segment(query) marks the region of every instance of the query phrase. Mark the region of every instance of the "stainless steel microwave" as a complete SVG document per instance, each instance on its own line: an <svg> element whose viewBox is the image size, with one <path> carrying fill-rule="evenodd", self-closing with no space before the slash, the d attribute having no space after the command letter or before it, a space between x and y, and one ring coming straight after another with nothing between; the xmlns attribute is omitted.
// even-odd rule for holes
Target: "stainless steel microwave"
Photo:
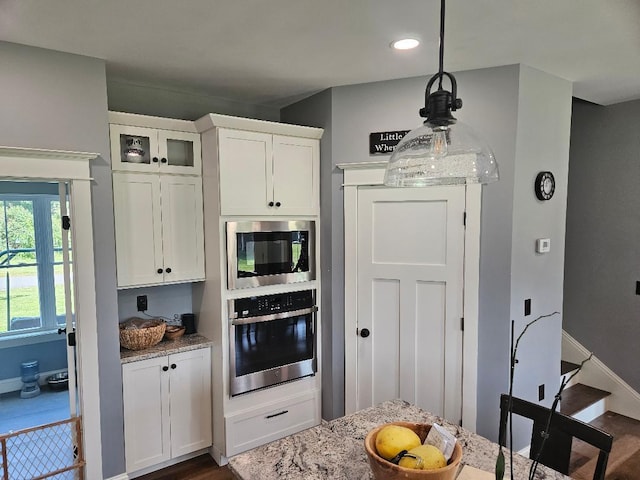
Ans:
<svg viewBox="0 0 640 480"><path fill-rule="evenodd" d="M315 250L315 222L310 220L298 220L294 221L243 221L226 223L228 289L236 289L310 281L316 279Z"/></svg>

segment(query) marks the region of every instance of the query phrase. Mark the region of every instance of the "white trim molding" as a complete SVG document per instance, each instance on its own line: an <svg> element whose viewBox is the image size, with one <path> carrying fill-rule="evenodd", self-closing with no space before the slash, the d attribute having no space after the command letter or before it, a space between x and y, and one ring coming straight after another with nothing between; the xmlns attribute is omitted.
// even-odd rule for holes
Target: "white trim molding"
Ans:
<svg viewBox="0 0 640 480"><path fill-rule="evenodd" d="M604 411L608 410L636 419L640 420L640 394L611 370L594 355L589 361L584 364L581 370L575 378L573 383L580 383L611 392L610 396L606 397ZM589 351L569 334L563 330L562 337L562 360L578 364L590 355Z"/></svg>
<svg viewBox="0 0 640 480"><path fill-rule="evenodd" d="M465 195L466 223L464 254L464 289L463 310L464 314L462 392L462 426L472 431L476 431L477 408L478 317L479 271L480 245L481 199L482 185L466 185ZM358 187L382 185L387 161L336 164L344 173L343 185L344 191L344 238L357 238L357 209ZM347 293L355 290L357 283L357 267L352 263L356 261L356 245L345 243L344 250L345 264L345 339L354 337L353 333L356 329L357 309L356 295ZM345 415L356 410L356 382L357 346L356 342L345 341Z"/></svg>
<svg viewBox="0 0 640 480"><path fill-rule="evenodd" d="M129 476L125 473L112 477L111 477L105 480L129 480Z"/></svg>
<svg viewBox="0 0 640 480"><path fill-rule="evenodd" d="M100 387L98 379L98 349L95 292L95 282L93 230L92 226L90 161L98 157L97 153L61 151L0 146L0 179L8 179L58 181L68 182L74 252L74 275L75 281L77 358L78 383L80 410L83 419L84 447L86 462L86 478L93 479L102 478L102 456L100 414Z"/></svg>

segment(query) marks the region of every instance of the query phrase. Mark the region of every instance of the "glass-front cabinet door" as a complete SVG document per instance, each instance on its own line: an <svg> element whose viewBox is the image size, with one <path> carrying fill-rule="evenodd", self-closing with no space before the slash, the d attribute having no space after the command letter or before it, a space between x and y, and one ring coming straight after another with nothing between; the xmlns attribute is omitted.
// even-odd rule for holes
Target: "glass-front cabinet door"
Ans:
<svg viewBox="0 0 640 480"><path fill-rule="evenodd" d="M200 135L196 133L156 129L143 127L112 124L110 128L112 163L112 170L144 172L158 172L199 175L201 171L201 152Z"/></svg>

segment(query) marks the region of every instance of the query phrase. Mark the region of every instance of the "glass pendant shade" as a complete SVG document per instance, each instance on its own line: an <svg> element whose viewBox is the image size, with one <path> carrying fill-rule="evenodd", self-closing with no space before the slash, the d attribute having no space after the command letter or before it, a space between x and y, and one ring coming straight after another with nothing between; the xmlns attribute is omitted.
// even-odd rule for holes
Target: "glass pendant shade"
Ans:
<svg viewBox="0 0 640 480"><path fill-rule="evenodd" d="M408 133L397 145L390 159L385 172L384 184L388 186L401 187L422 187L426 186L477 183L486 184L499 180L498 167L491 148L465 124L454 119L455 124L433 125L428 122Z"/></svg>
<svg viewBox="0 0 640 480"><path fill-rule="evenodd" d="M384 180L385 186L402 187L421 187L434 185L485 184L497 181L499 177L498 168L493 152L486 142L474 133L472 129L453 117L452 112L462 108L462 101L457 95L457 83L454 76L443 69L444 47L445 0L441 0L440 25L439 71L428 81L425 91L425 106L420 111L420 116L426 119L422 126L409 132L397 145L387 165ZM447 77L451 85L451 91L443 89L443 81ZM437 81L437 90L431 91Z"/></svg>

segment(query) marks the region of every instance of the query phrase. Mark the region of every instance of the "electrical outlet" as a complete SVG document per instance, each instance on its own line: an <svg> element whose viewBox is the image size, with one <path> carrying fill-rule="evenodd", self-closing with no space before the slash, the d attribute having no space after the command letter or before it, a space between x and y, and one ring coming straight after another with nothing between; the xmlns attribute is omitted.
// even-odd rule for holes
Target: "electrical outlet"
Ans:
<svg viewBox="0 0 640 480"><path fill-rule="evenodd" d="M527 316L531 315L531 299L525 299L524 304L524 315Z"/></svg>
<svg viewBox="0 0 640 480"><path fill-rule="evenodd" d="M147 296L145 295L139 295L141 296L137 296L137 311L145 311L148 309L148 305Z"/></svg>
<svg viewBox="0 0 640 480"><path fill-rule="evenodd" d="M544 400L545 394L545 386L544 384L540 384L538 388L538 400L540 401Z"/></svg>

